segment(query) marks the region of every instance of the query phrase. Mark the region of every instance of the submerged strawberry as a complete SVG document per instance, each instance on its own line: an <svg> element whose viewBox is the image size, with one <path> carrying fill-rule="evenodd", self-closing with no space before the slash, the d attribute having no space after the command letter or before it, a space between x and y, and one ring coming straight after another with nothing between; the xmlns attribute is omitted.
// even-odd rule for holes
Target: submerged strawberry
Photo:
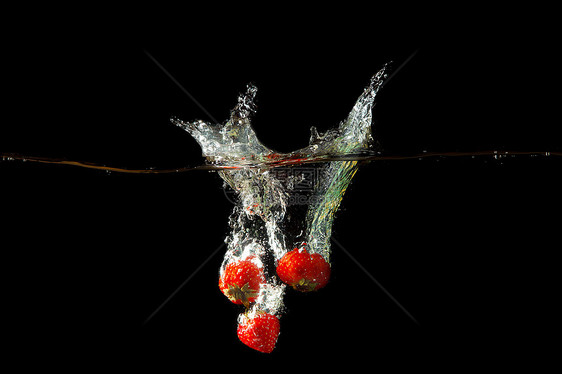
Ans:
<svg viewBox="0 0 562 374"><path fill-rule="evenodd" d="M275 346L280 330L280 324L278 318L274 315L262 312L258 312L254 317L249 317L245 315L241 316L237 330L237 334L240 341L249 347L263 353L271 353Z"/></svg>
<svg viewBox="0 0 562 374"><path fill-rule="evenodd" d="M304 292L315 291L325 286L329 280L331 268L327 261L319 253L314 253L310 254L307 250L302 248L292 250L284 255L279 262L277 268L277 273L281 280L295 289Z"/></svg>
<svg viewBox="0 0 562 374"><path fill-rule="evenodd" d="M248 308L250 303L255 301L259 293L260 284L266 283L263 272L255 263L248 260L241 260L228 264L225 269L219 280L219 288L234 304L242 304Z"/></svg>

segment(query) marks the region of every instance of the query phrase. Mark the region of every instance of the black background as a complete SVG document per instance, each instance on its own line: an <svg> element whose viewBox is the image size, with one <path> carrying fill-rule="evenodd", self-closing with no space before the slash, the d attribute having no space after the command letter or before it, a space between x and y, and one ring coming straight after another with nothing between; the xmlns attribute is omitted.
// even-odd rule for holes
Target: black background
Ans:
<svg viewBox="0 0 562 374"><path fill-rule="evenodd" d="M360 367L442 365L452 368L491 362L499 366L531 360L531 350L540 344L542 357L552 354L543 339L554 329L551 260L559 245L559 157L520 156L512 158L475 157L374 162L361 168L346 195L334 226L334 236L419 323L412 321L338 246L333 247L331 283L315 295L287 291L279 341L272 355L262 355L243 346L236 338L236 317L240 311L217 290L217 275L223 251L208 259L228 233L227 219L232 208L217 174L199 171L169 175L133 175L27 162L0 162L5 266L4 324L12 351L23 354L20 361L86 366L118 364L124 368L153 363L156 367L175 366L183 370L199 365L265 370L276 365L330 365L343 362ZM169 122L170 117L211 120L149 57L150 53L217 121L225 120L248 81L258 85L258 111L253 123L259 138L269 147L283 153L307 145L310 125L324 131L345 118L372 75L391 59L393 72L409 57L416 54L380 91L374 111L374 131L378 150L387 155L448 151L562 151L556 121L544 121L529 99L540 93L530 87L546 56L513 15L485 10L385 9L349 5L308 9L274 6L249 10L212 5L209 9L101 11L76 10L59 21L32 28L22 41L8 41L7 112L17 115L1 125L0 151L84 161L129 168L170 168L202 164L200 148L190 136ZM193 273L189 281L145 324L146 319Z"/></svg>

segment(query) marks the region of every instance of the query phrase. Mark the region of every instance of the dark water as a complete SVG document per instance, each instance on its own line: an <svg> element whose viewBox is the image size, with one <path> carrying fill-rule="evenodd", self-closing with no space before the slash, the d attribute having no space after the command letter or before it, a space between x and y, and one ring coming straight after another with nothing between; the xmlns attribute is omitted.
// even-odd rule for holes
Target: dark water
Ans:
<svg viewBox="0 0 562 374"><path fill-rule="evenodd" d="M548 315L551 302L549 288L557 274L551 271L558 241L560 200L557 157L521 157L499 161L493 158L390 161L374 162L360 169L346 195L334 224L334 238L420 323L416 325L338 246L332 245L332 278L329 286L313 295L288 293L276 355L282 355L313 335L316 340L311 350L320 354L336 351L357 355L368 354L374 348L389 355L398 352L456 355L471 347L481 354L492 354L498 345L519 343L522 335L535 334L537 328L549 320L536 321L537 314ZM226 235L232 203L223 194L220 178L214 173L157 175L130 175L61 167L9 162L1 165L6 182L1 189L5 200L3 231L6 244L8 322L19 332L14 344L24 347L32 335L37 349L48 344L52 334L62 335L66 341L77 341L105 355L127 347L173 357L188 349L199 353L217 349L247 356L233 329L238 312L220 293L216 285L223 249L208 259ZM198 269L189 282L143 327L144 320ZM364 336L372 336L372 341L365 346Z"/></svg>

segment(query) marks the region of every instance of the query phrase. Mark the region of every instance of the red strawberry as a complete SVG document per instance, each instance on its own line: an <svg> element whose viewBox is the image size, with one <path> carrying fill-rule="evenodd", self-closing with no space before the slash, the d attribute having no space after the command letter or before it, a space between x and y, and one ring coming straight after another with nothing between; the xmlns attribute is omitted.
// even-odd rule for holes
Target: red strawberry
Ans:
<svg viewBox="0 0 562 374"><path fill-rule="evenodd" d="M251 348L264 353L271 353L275 346L280 330L280 324L278 318L274 315L262 312L258 312L254 317L249 317L245 315L241 316L237 330L237 335L241 342Z"/></svg>
<svg viewBox="0 0 562 374"><path fill-rule="evenodd" d="M309 254L308 250L300 248L292 250L284 255L279 262L277 268L277 273L281 280L295 289L299 291L306 292L318 290L326 285L330 276L331 267L320 254L316 253Z"/></svg>
<svg viewBox="0 0 562 374"><path fill-rule="evenodd" d="M242 304L249 308L249 303L254 302L259 294L260 284L265 283L263 271L254 263L248 260L241 260L228 264L219 280L219 288L234 304Z"/></svg>

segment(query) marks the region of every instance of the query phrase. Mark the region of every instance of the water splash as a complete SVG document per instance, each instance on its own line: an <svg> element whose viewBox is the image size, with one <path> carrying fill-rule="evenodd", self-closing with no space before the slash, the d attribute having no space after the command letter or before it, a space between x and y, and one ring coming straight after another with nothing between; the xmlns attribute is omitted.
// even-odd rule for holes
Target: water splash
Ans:
<svg viewBox="0 0 562 374"><path fill-rule="evenodd" d="M231 233L226 237L227 249L219 274L223 274L227 265L237 261L250 259L264 269L266 283L260 287L260 295L248 312L264 311L273 314L278 314L282 311L285 286L275 274L275 266L287 251L305 246L310 253L320 253L328 262L330 258L330 240L333 221L343 196L358 167L357 155L369 156L373 154L371 147L373 140L371 126L373 101L386 76L386 65L375 75L359 97L347 118L336 127L321 134L312 126L309 146L289 153L278 153L261 144L251 125L251 119L256 109L254 101L257 89L254 85L248 85L245 93L239 96L237 105L232 109L229 120L222 124L212 124L202 121L185 122L173 117L172 122L192 135L200 146L207 163L218 168L218 174L237 195L237 203L230 217ZM325 158L337 158L342 160L327 162ZM315 161L324 161L316 164L309 164ZM286 167L281 173L280 166Z"/></svg>

